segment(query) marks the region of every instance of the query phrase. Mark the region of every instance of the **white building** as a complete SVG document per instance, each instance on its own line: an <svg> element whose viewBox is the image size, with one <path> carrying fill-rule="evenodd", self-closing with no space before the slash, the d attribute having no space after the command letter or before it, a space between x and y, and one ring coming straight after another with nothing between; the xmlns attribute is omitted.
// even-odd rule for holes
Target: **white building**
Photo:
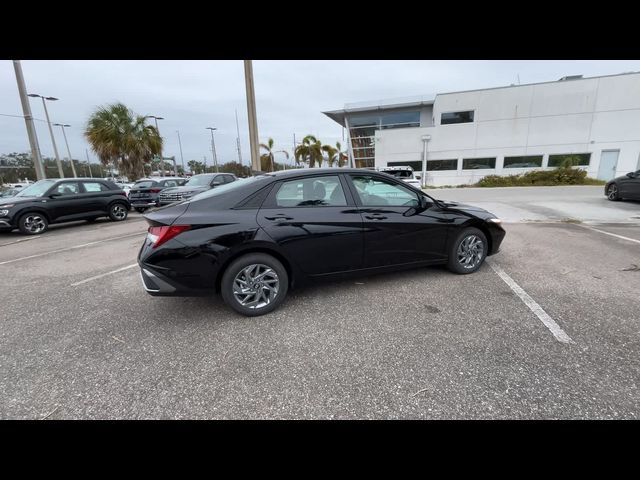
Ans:
<svg viewBox="0 0 640 480"><path fill-rule="evenodd" d="M556 168L567 155L579 155L580 167L587 170L589 176L606 180L640 168L640 73L625 73L616 75L587 78L581 76L565 77L558 81L447 93L417 98L344 105L345 109L323 112L349 131L349 153L356 167L376 167L410 165L417 171L422 171L422 158L427 157L427 185L455 185L475 183L487 174L510 175L538 169Z"/></svg>

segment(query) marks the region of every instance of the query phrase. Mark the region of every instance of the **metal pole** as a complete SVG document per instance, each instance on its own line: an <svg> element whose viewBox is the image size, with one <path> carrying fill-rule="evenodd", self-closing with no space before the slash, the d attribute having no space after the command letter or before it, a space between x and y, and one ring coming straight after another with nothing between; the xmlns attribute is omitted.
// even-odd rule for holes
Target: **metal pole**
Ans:
<svg viewBox="0 0 640 480"><path fill-rule="evenodd" d="M186 173L184 161L182 148L181 143L180 134L178 130L177 132L178 136L180 153L181 157L181 162L183 169L183 175Z"/></svg>
<svg viewBox="0 0 640 480"><path fill-rule="evenodd" d="M345 114L345 123L347 131L347 149L349 164L350 168L354 168L354 165L355 161L354 161L352 145L351 131L349 127L348 119Z"/></svg>
<svg viewBox="0 0 640 480"><path fill-rule="evenodd" d="M427 168L427 147L428 143L431 138L431 135L422 135L423 145L423 151L422 172L422 176L421 180L422 188L425 188L427 184L426 176Z"/></svg>
<svg viewBox="0 0 640 480"><path fill-rule="evenodd" d="M65 178L62 167L56 144L52 127L49 117L45 99L42 95L41 97L45 112L45 114L50 133L54 150L55 156L60 178Z"/></svg>
<svg viewBox="0 0 640 480"><path fill-rule="evenodd" d="M93 176L91 170L90 160L89 158L88 149L86 149L86 154L88 167L89 169L90 177L93 178Z"/></svg>
<svg viewBox="0 0 640 480"><path fill-rule="evenodd" d="M214 139L213 130L211 131L212 137L212 148L213 160L215 167L216 173L220 172L219 171L218 163L217 159L217 155L215 147L215 143Z"/></svg>
<svg viewBox="0 0 640 480"><path fill-rule="evenodd" d="M237 134L237 143L238 161L240 165L242 165L241 148L240 138L239 127L237 111L237 108L235 111L236 118Z"/></svg>
<svg viewBox="0 0 640 480"><path fill-rule="evenodd" d="M32 160L35 168L36 178L38 180L46 179L46 173L43 167L41 155L31 112L30 105L28 99L23 75L20 62L19 60L14 60L13 63L21 102L31 150Z"/></svg>
<svg viewBox="0 0 640 480"><path fill-rule="evenodd" d="M70 163L71 163L72 173L73 171L74 178L77 178L76 170L75 169L69 147L64 127L66 127L64 125L60 125L60 126L62 130L68 154Z"/></svg>
<svg viewBox="0 0 640 480"><path fill-rule="evenodd" d="M251 156L252 171L260 171L259 147L256 110L254 85L252 64L252 60L245 60L244 63L246 90L249 129Z"/></svg>

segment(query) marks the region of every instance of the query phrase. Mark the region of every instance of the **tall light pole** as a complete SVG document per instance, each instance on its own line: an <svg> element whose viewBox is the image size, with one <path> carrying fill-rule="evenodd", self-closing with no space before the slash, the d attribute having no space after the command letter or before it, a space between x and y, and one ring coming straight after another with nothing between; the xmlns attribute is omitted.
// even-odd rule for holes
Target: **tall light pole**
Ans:
<svg viewBox="0 0 640 480"><path fill-rule="evenodd" d="M50 121L46 104L46 100L53 101L57 101L59 98L51 97L47 97L37 94L28 94L29 97L36 97L41 98L43 103L45 114L51 137L55 156L60 178L65 178L64 175L54 136L51 122Z"/></svg>
<svg viewBox="0 0 640 480"><path fill-rule="evenodd" d="M75 178L77 178L77 176L75 168L72 157L70 151L66 135L64 128L66 127L70 127L71 126L67 124L63 124L55 123L54 126L60 126L62 130L68 154L69 159L74 177Z"/></svg>
<svg viewBox="0 0 640 480"><path fill-rule="evenodd" d="M427 153L428 143L431 139L431 135L422 135L423 145L423 151L422 172L422 176L421 180L422 188L426 188L426 183L427 161Z"/></svg>
<svg viewBox="0 0 640 480"><path fill-rule="evenodd" d="M181 162L183 170L183 175L186 173L184 161L182 148L181 143L180 135L179 131L176 131L178 136L179 146L181 158Z"/></svg>
<svg viewBox="0 0 640 480"><path fill-rule="evenodd" d="M91 170L90 161L89 156L88 149L86 149L86 154L88 167L89 169L90 177L93 178L93 176Z"/></svg>
<svg viewBox="0 0 640 480"><path fill-rule="evenodd" d="M205 128L211 130L211 134L212 150L213 160L216 171L217 174L219 171L218 167L217 156L215 148L214 133L213 135L214 130L217 130L217 128L211 127L207 127Z"/></svg>
<svg viewBox="0 0 640 480"><path fill-rule="evenodd" d="M249 129L251 156L252 171L260 171L259 147L258 136L257 120L253 74L252 64L252 60L244 60L245 80L246 87L247 105L249 125Z"/></svg>
<svg viewBox="0 0 640 480"><path fill-rule="evenodd" d="M29 140L31 149L32 159L35 169L37 180L41 180L46 178L46 174L43 165L36 132L26 91L26 88L20 62L18 59L13 61L15 71L19 94L21 102Z"/></svg>
<svg viewBox="0 0 640 480"><path fill-rule="evenodd" d="M238 120L237 109L235 111L236 120L237 134L237 148L238 158L238 162L242 167L241 147L240 137Z"/></svg>
<svg viewBox="0 0 640 480"><path fill-rule="evenodd" d="M160 136L159 128L158 124L158 120L164 120L164 117L160 117L152 115L148 115L147 118L153 118L155 121L155 126L159 136ZM159 153L160 163L162 170L164 173L164 162L162 150L162 146Z"/></svg>

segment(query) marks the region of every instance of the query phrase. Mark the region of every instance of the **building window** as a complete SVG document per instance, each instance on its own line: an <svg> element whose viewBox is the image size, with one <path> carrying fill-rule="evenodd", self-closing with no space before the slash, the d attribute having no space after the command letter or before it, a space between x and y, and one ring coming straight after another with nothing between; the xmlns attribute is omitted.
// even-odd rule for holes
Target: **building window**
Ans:
<svg viewBox="0 0 640 480"><path fill-rule="evenodd" d="M478 169L494 169L495 167L496 160L495 156L490 158L473 158L463 159L463 170Z"/></svg>
<svg viewBox="0 0 640 480"><path fill-rule="evenodd" d="M420 127L420 111L410 111L408 112L402 112L383 114L381 117L381 129L399 128L416 127Z"/></svg>
<svg viewBox="0 0 640 480"><path fill-rule="evenodd" d="M534 155L532 156L518 156L504 157L504 168L528 168L541 167L542 163L543 155Z"/></svg>
<svg viewBox="0 0 640 480"><path fill-rule="evenodd" d="M427 171L455 170L457 170L458 159L447 159L443 160L427 160Z"/></svg>
<svg viewBox="0 0 640 480"><path fill-rule="evenodd" d="M474 111L461 111L459 112L450 112L441 114L441 124L444 125L449 124L470 123L474 121Z"/></svg>
<svg viewBox="0 0 640 480"><path fill-rule="evenodd" d="M563 154L549 155L549 159L548 164L549 167L561 167L566 160L572 162L573 166L589 166L591 153L583 153L581 154Z"/></svg>

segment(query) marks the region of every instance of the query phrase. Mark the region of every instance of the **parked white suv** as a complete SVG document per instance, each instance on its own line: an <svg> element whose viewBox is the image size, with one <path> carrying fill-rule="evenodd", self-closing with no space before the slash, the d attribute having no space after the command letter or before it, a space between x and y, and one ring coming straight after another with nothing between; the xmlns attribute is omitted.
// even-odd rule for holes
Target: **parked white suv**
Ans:
<svg viewBox="0 0 640 480"><path fill-rule="evenodd" d="M394 166L392 167L383 167L378 170L380 171L389 174L397 178L401 179L405 182L419 189L421 188L421 184L420 179L415 177L413 168L409 166Z"/></svg>

